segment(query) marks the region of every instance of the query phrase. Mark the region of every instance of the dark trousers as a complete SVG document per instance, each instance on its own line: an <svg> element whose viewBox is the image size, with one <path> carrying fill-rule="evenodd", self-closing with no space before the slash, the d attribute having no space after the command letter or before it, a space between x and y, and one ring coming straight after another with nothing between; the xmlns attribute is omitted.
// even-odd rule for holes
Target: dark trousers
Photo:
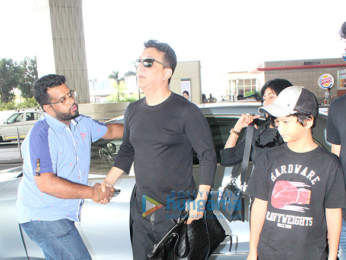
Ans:
<svg viewBox="0 0 346 260"><path fill-rule="evenodd" d="M142 203L137 198L133 198L131 205L132 238L132 242L133 260L144 260L149 259L148 254L152 252L154 245L158 243L167 232L174 224L171 219L177 219L182 210L180 209L174 209L168 210L164 207L161 208L147 216L143 217L142 214Z"/></svg>

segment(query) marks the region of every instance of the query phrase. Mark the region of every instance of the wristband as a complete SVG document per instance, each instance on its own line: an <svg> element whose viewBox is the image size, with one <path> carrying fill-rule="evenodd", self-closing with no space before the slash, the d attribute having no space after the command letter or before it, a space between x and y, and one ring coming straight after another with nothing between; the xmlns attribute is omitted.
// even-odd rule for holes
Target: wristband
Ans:
<svg viewBox="0 0 346 260"><path fill-rule="evenodd" d="M239 136L240 134L240 132L234 130L234 129L233 127L230 131L230 133L234 133Z"/></svg>

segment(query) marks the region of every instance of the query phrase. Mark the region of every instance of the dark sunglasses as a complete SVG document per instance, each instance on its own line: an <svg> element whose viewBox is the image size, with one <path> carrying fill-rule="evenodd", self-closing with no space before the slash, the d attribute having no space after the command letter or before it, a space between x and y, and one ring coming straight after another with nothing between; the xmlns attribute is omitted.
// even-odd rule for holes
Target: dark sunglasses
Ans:
<svg viewBox="0 0 346 260"><path fill-rule="evenodd" d="M162 65L163 65L164 68L168 67L163 63L157 60L149 58L145 58L147 59L139 59L135 60L135 64L136 70L141 62L142 63L144 67L148 68L152 67L154 62L156 62Z"/></svg>
<svg viewBox="0 0 346 260"><path fill-rule="evenodd" d="M260 137L261 133L265 130L262 130L259 135L258 138L255 143L255 146L259 148L273 148L273 147L281 145L281 142L279 142L279 138L280 136L278 130L277 132L275 137L274 137L273 141L269 142L268 143L263 145L261 144L260 143Z"/></svg>

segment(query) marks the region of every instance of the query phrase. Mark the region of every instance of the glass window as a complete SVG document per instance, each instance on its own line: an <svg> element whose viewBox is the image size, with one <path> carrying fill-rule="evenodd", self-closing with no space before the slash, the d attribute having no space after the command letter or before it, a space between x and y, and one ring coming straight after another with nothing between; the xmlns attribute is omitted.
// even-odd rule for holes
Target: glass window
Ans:
<svg viewBox="0 0 346 260"><path fill-rule="evenodd" d="M40 118L41 114L36 112L28 112L30 113L26 113L26 121L37 120Z"/></svg>
<svg viewBox="0 0 346 260"><path fill-rule="evenodd" d="M23 120L23 113L18 113L14 114L10 117L8 118L7 123L9 124L17 122L22 122Z"/></svg>

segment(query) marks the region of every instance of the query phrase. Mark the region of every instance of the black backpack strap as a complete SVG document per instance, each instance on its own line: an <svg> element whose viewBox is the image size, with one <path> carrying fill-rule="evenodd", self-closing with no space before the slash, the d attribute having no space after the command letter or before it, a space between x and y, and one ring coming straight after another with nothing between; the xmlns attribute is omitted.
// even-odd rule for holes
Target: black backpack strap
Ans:
<svg viewBox="0 0 346 260"><path fill-rule="evenodd" d="M241 164L236 164L238 165L234 165L232 169L231 176L232 178L236 178L240 175L240 171L239 171Z"/></svg>
<svg viewBox="0 0 346 260"><path fill-rule="evenodd" d="M253 140L254 125L252 124L250 124L247 129L247 133L246 135L244 152L243 157L241 175L241 182L242 186L246 181L246 178L249 162L251 150L252 138ZM233 172L232 170L232 174L233 176Z"/></svg>

